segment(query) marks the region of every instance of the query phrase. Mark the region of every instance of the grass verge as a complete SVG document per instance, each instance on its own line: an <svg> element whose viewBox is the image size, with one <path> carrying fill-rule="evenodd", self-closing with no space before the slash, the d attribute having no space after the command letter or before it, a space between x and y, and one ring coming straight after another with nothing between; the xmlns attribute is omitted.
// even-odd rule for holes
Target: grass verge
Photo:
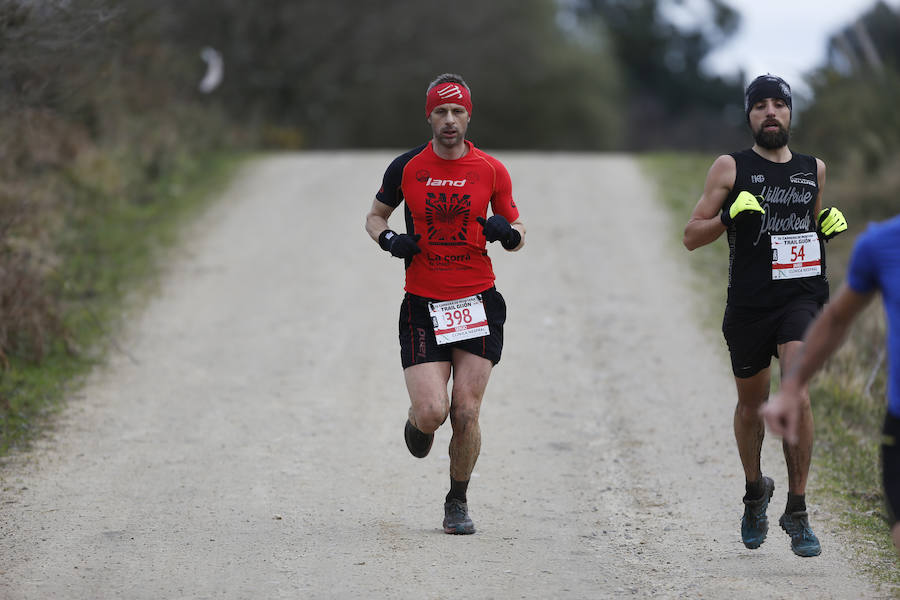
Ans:
<svg viewBox="0 0 900 600"><path fill-rule="evenodd" d="M58 263L47 283L60 303L66 336L53 341L39 364L22 356L10 356L9 368L0 372L0 456L6 455L10 449L25 446L49 425L48 417L60 408L65 396L80 385L82 377L114 347L117 325L125 312L128 296L153 282L161 270L165 250L171 249L185 223L196 217L225 185L244 157L238 154L209 154L202 156L178 156L167 174L136 190L106 190L99 184L94 184L90 173L69 173L66 187L70 198L65 224L61 229L57 247Z"/></svg>
<svg viewBox="0 0 900 600"><path fill-rule="evenodd" d="M880 359L879 348L884 347L885 325L880 300L865 312L854 326L849 339L814 380L811 391L816 429L816 440L810 484L810 494L826 503L854 547L857 567L877 582L892 588L896 596L900 591L900 574L896 552L890 540L880 476L879 451L880 433L885 407L885 362ZM701 194L707 171L716 156L693 154L649 154L641 159L642 167L657 183L658 193L676 223L686 223ZM719 328L727 283L727 252L724 236L712 244L691 253L690 262L704 302L704 323ZM851 231L831 242L828 249L828 272L833 292L842 280L855 232L863 231L863 226L855 227L851 219ZM680 243L680 228L673 235L673 243ZM838 197L829 199L835 205L844 205ZM777 381L777 369L773 369L773 380Z"/></svg>

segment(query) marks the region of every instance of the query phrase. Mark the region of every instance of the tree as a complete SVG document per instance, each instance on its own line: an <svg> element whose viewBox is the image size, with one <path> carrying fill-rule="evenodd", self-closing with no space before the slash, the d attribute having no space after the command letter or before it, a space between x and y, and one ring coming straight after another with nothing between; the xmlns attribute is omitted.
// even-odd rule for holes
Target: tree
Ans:
<svg viewBox="0 0 900 600"><path fill-rule="evenodd" d="M441 3L401 0L376 5L345 0L309 0L299 3L274 1L252 3L224 0L215 4L174 2L166 9L179 18L172 35L193 54L204 44L217 48L225 58L226 77L220 94L234 116L244 119L258 119L300 131L308 147L404 147L421 141L428 131L424 122L425 85L441 72L460 72L472 88L475 103L471 135L482 145L497 148L615 148L620 130L616 108L621 86L614 60L601 50L570 42L555 23L556 5L553 0L461 0L448 7Z"/></svg>
<svg viewBox="0 0 900 600"><path fill-rule="evenodd" d="M900 114L897 110L897 100L900 96L900 12L880 2L829 38L827 63L809 77L815 101L803 112L802 127L798 128L797 137L806 145L817 148L829 165L829 195L834 203L847 208L847 213L859 223L896 214L896 199L900 193Z"/></svg>
<svg viewBox="0 0 900 600"><path fill-rule="evenodd" d="M827 61L825 67L847 75L866 71L878 73L885 68L900 70L900 13L880 0L874 7L829 38L827 49Z"/></svg>
<svg viewBox="0 0 900 600"><path fill-rule="evenodd" d="M802 134L804 140L822 149L823 155L832 159L838 168L865 171L870 176L882 168L895 165L900 151L900 115L895 108L900 93L900 13L881 2L829 38L827 63L812 74L811 80L815 101L804 113Z"/></svg>
<svg viewBox="0 0 900 600"><path fill-rule="evenodd" d="M732 145L746 139L741 100L743 92L742 77L733 80L707 75L701 68L701 61L713 48L733 34L739 23L739 15L720 0L707 0L706 5L711 18L698 20L693 26L677 26L665 16L665 0L581 0L574 9L581 19L601 19L611 40L611 46L625 76L630 109L628 115L628 149L674 148L714 149Z"/></svg>

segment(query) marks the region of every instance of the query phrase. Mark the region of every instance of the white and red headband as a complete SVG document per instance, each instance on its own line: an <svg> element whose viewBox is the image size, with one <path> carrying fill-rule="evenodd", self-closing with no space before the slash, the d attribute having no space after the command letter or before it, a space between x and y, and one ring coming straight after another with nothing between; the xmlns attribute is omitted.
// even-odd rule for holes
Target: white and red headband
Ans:
<svg viewBox="0 0 900 600"><path fill-rule="evenodd" d="M436 85L429 89L426 96L426 117L430 116L435 107L444 104L451 103L461 105L466 109L470 116L472 112L472 104L469 90L462 84L451 82Z"/></svg>

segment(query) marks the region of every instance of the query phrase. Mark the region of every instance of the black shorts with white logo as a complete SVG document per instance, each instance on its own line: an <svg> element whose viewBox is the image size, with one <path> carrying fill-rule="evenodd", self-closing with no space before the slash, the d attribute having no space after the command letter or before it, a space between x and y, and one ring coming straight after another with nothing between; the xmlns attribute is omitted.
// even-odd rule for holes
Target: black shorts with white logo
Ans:
<svg viewBox="0 0 900 600"><path fill-rule="evenodd" d="M495 287L480 293L483 299L490 335L439 345L436 341L433 323L429 312L428 303L436 300L406 293L401 306L399 320L399 336L402 365L404 369L412 365L429 362L451 361L453 347L488 359L495 365L500 361L503 344L503 328L506 318L506 307L505 300Z"/></svg>
<svg viewBox="0 0 900 600"><path fill-rule="evenodd" d="M778 357L777 346L792 341L801 341L808 327L824 305L815 299L803 298L791 302L782 307L772 308L763 308L732 306L726 306L722 329L730 353L734 376L740 378L748 378L770 366L772 356Z"/></svg>
<svg viewBox="0 0 900 600"><path fill-rule="evenodd" d="M882 479L890 526L893 526L897 522L900 515L900 419L888 412L886 414L882 434L881 454L882 460Z"/></svg>

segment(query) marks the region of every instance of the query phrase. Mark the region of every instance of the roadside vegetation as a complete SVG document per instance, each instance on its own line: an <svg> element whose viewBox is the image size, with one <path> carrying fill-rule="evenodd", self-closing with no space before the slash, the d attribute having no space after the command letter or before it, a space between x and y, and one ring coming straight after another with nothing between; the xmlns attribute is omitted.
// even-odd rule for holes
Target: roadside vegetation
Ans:
<svg viewBox="0 0 900 600"><path fill-rule="evenodd" d="M223 184L239 159L241 129L230 127L218 106L172 74L180 64L172 46L159 43L159 23L145 15L126 20L118 9L98 3L6 2L0 8L0 172L0 455L30 440L83 374L113 346L128 295L151 281L182 224L205 204L215 186Z"/></svg>
<svg viewBox="0 0 900 600"><path fill-rule="evenodd" d="M18 264L7 265L2 272L2 350L3 372L0 378L0 456L13 446L27 442L48 424L46 417L59 408L61 400L76 389L85 374L110 351L121 352L116 336L137 293L146 293L165 263L185 223L199 213L240 163L240 155L207 154L196 157L185 156L175 160L169 172L140 189L154 200L148 202L129 196L111 196L82 180L72 190L71 200L79 209L51 216L59 221L52 243L32 254L11 256Z"/></svg>

